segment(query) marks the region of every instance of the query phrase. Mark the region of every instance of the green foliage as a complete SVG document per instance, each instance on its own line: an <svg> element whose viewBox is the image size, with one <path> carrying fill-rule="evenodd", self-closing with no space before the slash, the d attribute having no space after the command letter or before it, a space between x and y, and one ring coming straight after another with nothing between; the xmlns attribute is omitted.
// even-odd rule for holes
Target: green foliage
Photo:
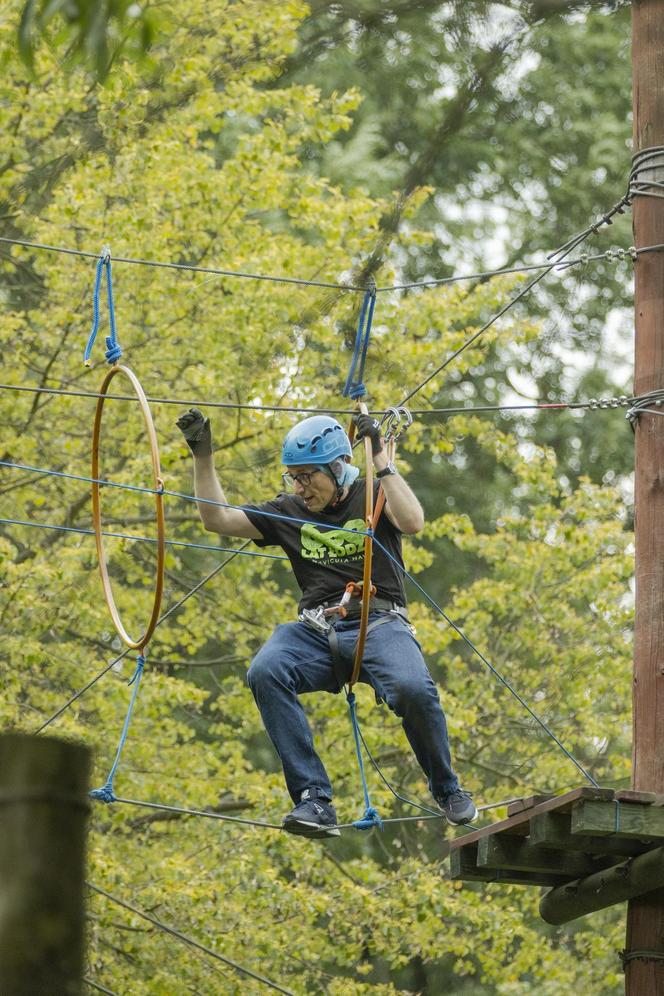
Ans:
<svg viewBox="0 0 664 996"><path fill-rule="evenodd" d="M148 3L144 7L127 0L26 0L21 15L18 31L18 46L21 57L28 68L34 71L36 50L41 43L59 48L64 41L67 45L65 61L84 61L94 72L100 81L105 80L115 59L120 57L145 56L154 38L157 24L154 11Z"/></svg>
<svg viewBox="0 0 664 996"><path fill-rule="evenodd" d="M312 148L320 155L351 128L361 97L353 88L331 92L279 78L306 10L299 2L192 0L185 10L163 7L148 70L120 57L102 88L80 67L61 75L66 39L36 49L34 79L14 51L21 4L13 0L12 17L0 23L0 49L6 68L0 86L0 126L6 138L0 197L9 235L88 249L110 242L113 254L337 281L372 258L390 202L357 182L345 190L303 164ZM551 931L536 918L537 895L510 887L463 887L448 881L437 823L393 825L380 836L349 835L325 844L213 821L177 818L117 805L93 810L89 875L93 881L295 992L378 993L401 991L564 994L620 991L616 962L619 910L570 931ZM551 452L523 435L466 417L427 428L418 420L400 450L400 464L424 468L428 524L424 544L407 544L407 567L449 592L449 613L594 773L611 784L627 776L630 548L617 494L590 482L570 483ZM278 822L287 804L282 779L244 680L248 661L276 624L294 613L291 575L280 561L239 557L156 631L116 786L121 795ZM359 301L354 294L118 264L113 269L119 341L149 396L272 405L337 405ZM3 726L32 730L121 651L102 600L92 538L11 525L0 536L6 690L0 708ZM573 767L421 599L413 598L412 614L448 711L456 763L482 803L578 783ZM97 390L103 372L80 362L89 329L95 260L13 248L2 255L4 381L17 386ZM375 408L392 403L468 337L521 285L514 277L466 287L381 296L366 374ZM115 991L141 994L262 992L264 988L194 954L97 896L90 901L90 976ZM94 400L1 391L4 459L87 475ZM256 500L279 489L278 442L295 418L274 413L210 408L220 473L231 501ZM95 784L107 777L126 709L132 665L125 660L120 674L111 671L50 729L88 742L96 752ZM0 480L3 517L90 528L90 497L83 483L7 470ZM362 802L343 697L319 696L305 704L332 778L342 821L356 818ZM134 402L108 401L102 426L102 474L116 481L150 486L145 430ZM358 697L365 735L386 774L405 796L427 800L426 786L395 719L361 687ZM131 631L139 629L151 611L155 553L149 544L108 539L108 558L118 606ZM540 325L507 316L454 367L459 382L532 346ZM179 409L163 401L152 404L166 489L191 492L191 461L173 424ZM403 255L433 244L420 220L427 189L410 197L379 274L384 284L403 271ZM101 505L107 529L152 536L154 511L150 496L104 488ZM165 603L170 606L219 563L223 554L172 547L168 552ZM489 521L480 491L464 482L465 505L447 506L447 480L464 473L474 453L504 485ZM168 538L202 541L191 503L167 500ZM385 816L403 812L383 783L372 780L372 798ZM472 583L456 586L449 551L466 558Z"/></svg>

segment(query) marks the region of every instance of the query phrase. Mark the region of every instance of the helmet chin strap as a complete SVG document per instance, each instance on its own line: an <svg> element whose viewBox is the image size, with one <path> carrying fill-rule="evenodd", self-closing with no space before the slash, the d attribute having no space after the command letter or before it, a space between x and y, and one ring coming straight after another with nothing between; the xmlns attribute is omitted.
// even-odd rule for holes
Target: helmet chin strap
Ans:
<svg viewBox="0 0 664 996"><path fill-rule="evenodd" d="M326 507L326 509L333 509L338 505L342 498L346 489L338 486L335 497Z"/></svg>
<svg viewBox="0 0 664 996"><path fill-rule="evenodd" d="M341 483L331 469L330 465L327 465L325 469L326 472L334 482L336 486L336 492L334 498L326 505L324 510L330 508L335 508L339 503L345 491L345 487Z"/></svg>
<svg viewBox="0 0 664 996"><path fill-rule="evenodd" d="M340 460L344 469L341 477L337 477L332 468L332 464L325 465L323 469L334 482L336 486L336 493L334 497L325 508L335 508L346 494L350 485L359 472L355 469L354 476L349 476L348 472L353 468L348 468L348 462Z"/></svg>

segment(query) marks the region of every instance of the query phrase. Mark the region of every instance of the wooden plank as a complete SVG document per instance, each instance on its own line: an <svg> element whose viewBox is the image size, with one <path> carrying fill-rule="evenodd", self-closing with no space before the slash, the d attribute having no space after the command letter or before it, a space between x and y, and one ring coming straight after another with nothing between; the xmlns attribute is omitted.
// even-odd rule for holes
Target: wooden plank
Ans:
<svg viewBox="0 0 664 996"><path fill-rule="evenodd" d="M536 886L559 886L569 880L563 876L531 871L513 871L497 869L486 869L477 867L477 844L472 844L467 847L457 849L450 854L450 876L454 880L489 882L499 882L503 884L512 884Z"/></svg>
<svg viewBox="0 0 664 996"><path fill-rule="evenodd" d="M556 798L555 794L538 794L516 800L508 805L507 810L507 816L510 817L524 811L532 808L537 805L550 799Z"/></svg>
<svg viewBox="0 0 664 996"><path fill-rule="evenodd" d="M582 916L650 892L664 886L664 848L659 847L617 865L553 890L545 895L540 902L540 913L544 920L550 924L559 925Z"/></svg>
<svg viewBox="0 0 664 996"><path fill-rule="evenodd" d="M616 863L616 857L602 858L595 858L576 852L566 852L531 844L529 838L519 838L504 834L482 838L477 845L477 869L499 869L560 875L570 880L591 874L609 865Z"/></svg>
<svg viewBox="0 0 664 996"><path fill-rule="evenodd" d="M549 800L497 823L489 825L478 830L463 834L451 841L450 846L452 853L456 849L478 841L484 837L496 833L506 832L528 834L530 818L542 812L557 811L569 811L574 803L580 800L612 800L614 795L613 790L607 789L598 789L583 786Z"/></svg>
<svg viewBox="0 0 664 996"><path fill-rule="evenodd" d="M600 836L621 836L631 838L649 838L656 842L664 841L664 808L636 803L620 803L619 805L593 800L583 799L575 803L572 808L571 825L572 833Z"/></svg>
<svg viewBox="0 0 664 996"><path fill-rule="evenodd" d="M651 792L637 791L630 789L623 789L615 791L615 797L618 801L625 802L633 802L647 804L655 804L658 797L656 793Z"/></svg>
<svg viewBox="0 0 664 996"><path fill-rule="evenodd" d="M532 818L530 822L530 841L534 844L564 851L583 852L587 854L606 855L617 857L622 856L634 856L652 848L656 843L649 839L630 839L622 837L602 836L595 836L583 834L572 834L571 829L571 814L555 813L543 813Z"/></svg>

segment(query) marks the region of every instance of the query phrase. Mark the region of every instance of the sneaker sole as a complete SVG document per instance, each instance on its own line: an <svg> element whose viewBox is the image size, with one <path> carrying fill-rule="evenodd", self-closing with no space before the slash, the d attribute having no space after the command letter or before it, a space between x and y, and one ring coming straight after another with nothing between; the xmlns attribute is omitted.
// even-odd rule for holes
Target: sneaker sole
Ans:
<svg viewBox="0 0 664 996"><path fill-rule="evenodd" d="M473 822L477 819L479 814L476 808L474 812L471 816L458 820L454 820L447 816L446 817L447 822L452 825L465 825Z"/></svg>
<svg viewBox="0 0 664 996"><path fill-rule="evenodd" d="M327 827L311 822L296 820L284 821L282 828L286 831L292 834L315 838L336 837L340 836L340 830L335 827Z"/></svg>

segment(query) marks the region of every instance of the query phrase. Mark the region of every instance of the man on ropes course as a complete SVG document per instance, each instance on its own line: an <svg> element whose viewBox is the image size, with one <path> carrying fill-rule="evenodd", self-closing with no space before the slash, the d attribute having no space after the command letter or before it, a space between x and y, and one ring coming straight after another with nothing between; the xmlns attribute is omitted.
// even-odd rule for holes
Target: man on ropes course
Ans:
<svg viewBox="0 0 664 996"><path fill-rule="evenodd" d="M351 441L340 423L327 415L306 418L289 431L283 443L284 482L288 491L263 504L243 506L243 510L199 503L199 514L206 529L227 536L253 539L258 546L278 545L285 551L302 592L298 620L279 625L251 663L247 676L266 730L279 755L294 808L283 820L284 830L304 836L323 837L339 835L329 778L314 748L312 734L298 695L315 691L339 692L351 675L360 619L360 599L348 597L359 589L363 574L365 483L353 465ZM402 721L403 728L435 798L449 822L460 825L476 819L477 810L469 794L461 789L451 763L446 721L436 689L407 616L402 575L383 547L402 565L401 535L418 533L425 524L421 504L388 457L378 421L367 415L354 416L358 438L370 438L375 471L386 497L384 513L376 523L370 615L359 680L369 684L377 695ZM194 456L195 497L223 504L227 501L215 471L209 419L193 407L176 422Z"/></svg>

